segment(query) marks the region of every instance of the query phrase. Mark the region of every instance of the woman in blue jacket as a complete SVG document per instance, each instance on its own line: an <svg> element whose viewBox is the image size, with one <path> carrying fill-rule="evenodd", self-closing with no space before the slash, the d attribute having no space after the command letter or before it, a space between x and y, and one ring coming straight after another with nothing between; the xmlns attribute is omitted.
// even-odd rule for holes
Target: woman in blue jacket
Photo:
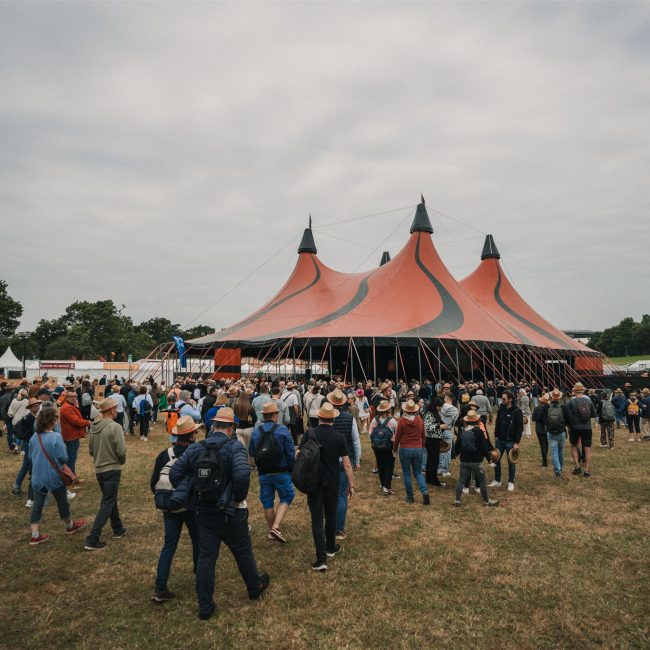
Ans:
<svg viewBox="0 0 650 650"><path fill-rule="evenodd" d="M44 403L36 419L36 431L30 443L29 453L32 466L31 481L34 493L34 500L30 517L31 531L31 538L29 544L33 546L41 544L48 539L49 535L39 533L39 527L43 506L47 496L50 492L55 498L60 516L66 525L65 532L69 535L73 534L85 526L84 519L71 519L67 495L67 489L60 475L53 465L60 467L67 462L67 451L61 435L53 430L57 421L57 411L54 405L47 407Z"/></svg>

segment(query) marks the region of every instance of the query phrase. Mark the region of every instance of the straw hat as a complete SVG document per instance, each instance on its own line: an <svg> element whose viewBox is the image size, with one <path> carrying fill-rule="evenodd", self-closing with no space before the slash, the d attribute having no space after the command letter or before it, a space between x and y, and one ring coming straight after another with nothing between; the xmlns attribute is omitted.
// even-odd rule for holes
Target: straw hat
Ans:
<svg viewBox="0 0 650 650"><path fill-rule="evenodd" d="M200 423L195 423L192 417L188 415L189 416L183 416L178 419L175 426L172 429L171 434L178 436L182 436L189 435L201 427L203 425Z"/></svg>
<svg viewBox="0 0 650 650"><path fill-rule="evenodd" d="M509 451L508 455L508 459L510 463L515 464L519 461L520 452L518 448L516 449L514 448Z"/></svg>
<svg viewBox="0 0 650 650"><path fill-rule="evenodd" d="M476 411L472 409L470 409L467 413L464 419L465 419L466 422L476 422L480 421L480 417Z"/></svg>
<svg viewBox="0 0 650 650"><path fill-rule="evenodd" d="M389 384L387 383L382 383L379 388L379 392L384 392L388 387L389 389Z"/></svg>
<svg viewBox="0 0 650 650"><path fill-rule="evenodd" d="M33 406L40 406L41 402L41 401L33 397L28 399L27 409L29 409Z"/></svg>
<svg viewBox="0 0 650 650"><path fill-rule="evenodd" d="M365 394L363 389L359 389L356 391L356 395L359 397L363 397L364 395Z"/></svg>
<svg viewBox="0 0 650 650"><path fill-rule="evenodd" d="M578 382L574 385L573 389L573 393L584 393L585 389L584 385L580 382Z"/></svg>
<svg viewBox="0 0 650 650"><path fill-rule="evenodd" d="M233 384L228 389L228 393L233 396L237 394L238 390L238 388L237 386Z"/></svg>
<svg viewBox="0 0 650 650"><path fill-rule="evenodd" d="M379 404L376 409L377 412L385 412L391 409L390 403L386 400L382 400Z"/></svg>
<svg viewBox="0 0 650 650"><path fill-rule="evenodd" d="M327 398L329 402L335 406L341 406L347 402L347 398L344 394L340 389L336 388L333 392L328 393Z"/></svg>
<svg viewBox="0 0 650 650"><path fill-rule="evenodd" d="M294 382L290 380L286 385L287 389L292 390L295 386Z"/></svg>
<svg viewBox="0 0 650 650"><path fill-rule="evenodd" d="M615 393L620 394L623 392L621 388L620 387L615 389Z"/></svg>
<svg viewBox="0 0 650 650"><path fill-rule="evenodd" d="M498 449L494 449L489 452L489 455L491 459L491 461L495 463L499 461L501 454L499 450Z"/></svg>
<svg viewBox="0 0 650 650"><path fill-rule="evenodd" d="M269 401L264 403L261 410L262 414L270 414L277 413L279 412L279 408L277 404L273 401Z"/></svg>
<svg viewBox="0 0 650 650"><path fill-rule="evenodd" d="M419 410L419 406L412 400L408 400L402 407L404 412L409 413L417 413Z"/></svg>
<svg viewBox="0 0 650 650"><path fill-rule="evenodd" d="M547 393L546 393L541 396L539 401L544 404L548 404L549 403L551 398L549 394Z"/></svg>
<svg viewBox="0 0 650 650"><path fill-rule="evenodd" d="M650 389L646 387L642 389L642 393L648 395L646 394L650 394Z"/></svg>
<svg viewBox="0 0 650 650"><path fill-rule="evenodd" d="M470 399L470 397L467 393L463 393L461 396L461 402L464 403L468 403Z"/></svg>
<svg viewBox="0 0 650 650"><path fill-rule="evenodd" d="M451 444L449 441L445 440L441 440L440 444L439 453L444 453L448 452L451 448Z"/></svg>
<svg viewBox="0 0 650 650"><path fill-rule="evenodd" d="M555 388L550 394L550 397L552 401L556 401L562 398L563 394L562 393L559 389Z"/></svg>
<svg viewBox="0 0 650 650"><path fill-rule="evenodd" d="M109 397L102 400L99 405L99 410L103 413L112 409L117 408L117 403L110 397Z"/></svg>
<svg viewBox="0 0 650 650"><path fill-rule="evenodd" d="M334 419L340 415L340 411L334 408L333 404L329 402L324 402L321 407L318 413L319 418L324 419Z"/></svg>
<svg viewBox="0 0 650 650"><path fill-rule="evenodd" d="M212 422L220 422L230 424L234 424L234 412L232 408L228 407L222 407L216 414L214 418L212 418Z"/></svg>

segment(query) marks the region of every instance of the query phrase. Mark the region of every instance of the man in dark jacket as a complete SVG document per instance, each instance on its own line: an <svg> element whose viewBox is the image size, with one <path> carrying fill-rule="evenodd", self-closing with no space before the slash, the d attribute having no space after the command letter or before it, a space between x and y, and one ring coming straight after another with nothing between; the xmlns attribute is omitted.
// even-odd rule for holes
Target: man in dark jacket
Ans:
<svg viewBox="0 0 650 650"><path fill-rule="evenodd" d="M495 488L501 486L501 457L506 452L508 463L508 491L514 491L514 484L516 469L516 465L511 462L510 455L511 450L518 450L523 432L523 413L515 404L515 397L513 391L505 390L502 395L502 402L497 413L495 427L495 445L501 454L495 466L495 479L489 486Z"/></svg>
<svg viewBox="0 0 650 650"><path fill-rule="evenodd" d="M573 387L573 397L567 404L567 410L569 414L569 434L571 449L571 454L575 467L572 473L577 476L581 474L588 479L591 475L590 470L592 439L592 430L591 419L596 417L596 410L590 398L585 395L585 387L579 382ZM584 456L584 474L580 464L580 459L578 448L579 442Z"/></svg>
<svg viewBox="0 0 650 650"><path fill-rule="evenodd" d="M199 463L204 464L210 447L216 448L224 468L223 484L216 503L200 504L196 483L189 506L196 512L200 543L196 575L196 587L199 609L199 619L208 620L217 608L213 599L216 563L222 541L227 545L234 557L247 588L250 600L258 599L269 585L269 574L259 575L253 553L248 524L248 510L246 500L250 482L250 468L246 449L234 436L234 411L228 407L222 407L213 420L212 429L205 441L195 443L172 465L169 476L172 486L177 487L184 477L195 477L195 468ZM196 472L216 471L216 469L200 466Z"/></svg>

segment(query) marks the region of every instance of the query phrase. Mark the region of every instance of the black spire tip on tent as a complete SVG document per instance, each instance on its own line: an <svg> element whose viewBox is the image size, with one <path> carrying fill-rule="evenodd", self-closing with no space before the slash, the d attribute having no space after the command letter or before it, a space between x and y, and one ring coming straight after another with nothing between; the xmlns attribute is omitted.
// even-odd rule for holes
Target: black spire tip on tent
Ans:
<svg viewBox="0 0 650 650"><path fill-rule="evenodd" d="M384 251L381 258L380 266L382 266L389 262L391 259L390 254L388 251Z"/></svg>
<svg viewBox="0 0 650 650"><path fill-rule="evenodd" d="M421 232L433 233L433 229L425 206L425 201L423 196L421 196L421 203L417 207L415 216L410 229L410 233Z"/></svg>
<svg viewBox="0 0 650 650"><path fill-rule="evenodd" d="M492 235L488 234L485 239L484 245L481 257L481 260L490 259L500 259L500 254L497 248Z"/></svg>
<svg viewBox="0 0 650 650"><path fill-rule="evenodd" d="M311 213L309 216L309 226L304 231L300 245L297 253L312 253L316 255L317 251L312 231L312 224Z"/></svg>

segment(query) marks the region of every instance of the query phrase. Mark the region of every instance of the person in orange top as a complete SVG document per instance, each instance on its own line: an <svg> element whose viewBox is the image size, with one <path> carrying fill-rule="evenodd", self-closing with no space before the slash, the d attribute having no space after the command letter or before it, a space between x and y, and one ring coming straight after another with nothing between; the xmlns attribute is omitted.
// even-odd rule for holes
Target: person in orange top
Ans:
<svg viewBox="0 0 650 650"><path fill-rule="evenodd" d="M418 415L419 407L413 400L409 400L402 406L403 417L399 419L393 443L393 454L396 455L399 449L399 457L402 468L402 477L406 493L405 502L414 504L413 488L411 476L412 471L423 498L423 505L430 505L430 499L428 490L422 470L425 441L425 433L423 419Z"/></svg>
<svg viewBox="0 0 650 650"><path fill-rule="evenodd" d="M66 398L61 407L59 416L60 420L61 432L68 454L68 465L72 471L76 473L76 462L81 438L85 437L86 433L86 429L92 422L86 419L82 416L78 406L78 398L75 390L68 390L65 394ZM76 479L78 483L82 481Z"/></svg>

